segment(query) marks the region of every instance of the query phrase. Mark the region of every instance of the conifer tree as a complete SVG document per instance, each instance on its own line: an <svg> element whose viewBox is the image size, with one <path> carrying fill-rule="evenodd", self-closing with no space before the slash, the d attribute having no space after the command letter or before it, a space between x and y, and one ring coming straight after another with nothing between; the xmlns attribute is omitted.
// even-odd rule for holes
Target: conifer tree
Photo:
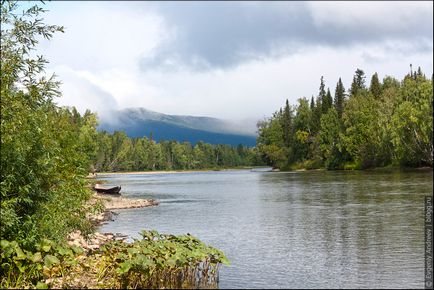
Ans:
<svg viewBox="0 0 434 290"><path fill-rule="evenodd" d="M283 114L283 131L284 143L286 147L289 147L291 143L291 139L292 133L291 135L292 125L292 120L291 111L288 100L287 98Z"/></svg>
<svg viewBox="0 0 434 290"><path fill-rule="evenodd" d="M321 101L321 103L323 102L326 96L326 94L324 80L323 76L321 76L319 92L319 97Z"/></svg>
<svg viewBox="0 0 434 290"><path fill-rule="evenodd" d="M365 85L365 74L363 70L359 69L357 69L353 78L353 81L351 85L350 91L350 95L353 96L357 95L360 91L366 88Z"/></svg>
<svg viewBox="0 0 434 290"><path fill-rule="evenodd" d="M315 106L312 111L312 129L313 133L317 133L320 129L320 121L322 113L322 102L319 96L318 96L315 103Z"/></svg>
<svg viewBox="0 0 434 290"><path fill-rule="evenodd" d="M333 103L333 101L329 88L328 88L327 92L323 100L322 105L322 113L325 114L326 114L331 107L332 107Z"/></svg>
<svg viewBox="0 0 434 290"><path fill-rule="evenodd" d="M336 86L335 94L334 105L336 109L339 119L342 117L343 108L343 104L345 96L345 89L342 82L341 78L340 77Z"/></svg>
<svg viewBox="0 0 434 290"><path fill-rule="evenodd" d="M381 85L378 78L378 74L376 73L374 73L371 79L370 88L369 87L370 92L376 99L380 98L381 92Z"/></svg>
<svg viewBox="0 0 434 290"><path fill-rule="evenodd" d="M419 65L416 75L418 76L416 77L421 77L425 78L425 76L422 71L420 66Z"/></svg>

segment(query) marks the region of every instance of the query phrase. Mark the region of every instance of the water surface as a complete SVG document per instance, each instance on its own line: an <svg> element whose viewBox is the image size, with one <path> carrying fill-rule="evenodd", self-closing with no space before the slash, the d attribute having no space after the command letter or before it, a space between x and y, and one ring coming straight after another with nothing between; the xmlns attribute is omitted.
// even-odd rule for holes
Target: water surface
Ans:
<svg viewBox="0 0 434 290"><path fill-rule="evenodd" d="M119 210L115 220L101 227L101 231L122 233L138 238L140 229L155 229L163 233L185 234L190 233L203 241L224 251L232 264L220 269L220 288L424 288L424 196L433 194L432 172L384 172L380 171L342 172L309 171L303 172L254 172L244 170L233 171L157 174L101 175L101 179L106 180L108 184L121 184L123 196L135 198L152 198L160 201L160 205L150 208Z"/></svg>

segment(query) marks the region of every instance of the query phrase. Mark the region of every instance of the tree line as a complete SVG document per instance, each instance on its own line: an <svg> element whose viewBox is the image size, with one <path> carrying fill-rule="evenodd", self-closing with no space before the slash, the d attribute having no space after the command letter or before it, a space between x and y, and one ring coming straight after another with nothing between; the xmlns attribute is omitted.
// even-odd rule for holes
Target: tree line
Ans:
<svg viewBox="0 0 434 290"><path fill-rule="evenodd" d="M152 134L149 138L145 136L140 138L130 138L122 131L115 131L112 135L105 131L95 133L93 144L89 148L88 154L92 161L92 171L100 172L127 171L171 170L213 169L245 166L264 165L256 148L248 147L241 144L235 147L229 145L219 144L215 145L202 142L193 145L189 142L181 142L170 140L157 142L152 139Z"/></svg>
<svg viewBox="0 0 434 290"><path fill-rule="evenodd" d="M356 69L350 88L346 91L341 79L337 81L333 98L329 88L325 89L325 80L321 77L318 96L310 98L300 98L297 105L292 106L288 102L268 119L258 122L258 132L257 147L267 164L282 169L312 168L343 169L362 169L387 166L401 166L408 167L433 166L433 80L427 78L420 67L415 71L411 71L400 81L388 75L380 82L377 72L373 74L368 85L366 83L366 76L363 70Z"/></svg>

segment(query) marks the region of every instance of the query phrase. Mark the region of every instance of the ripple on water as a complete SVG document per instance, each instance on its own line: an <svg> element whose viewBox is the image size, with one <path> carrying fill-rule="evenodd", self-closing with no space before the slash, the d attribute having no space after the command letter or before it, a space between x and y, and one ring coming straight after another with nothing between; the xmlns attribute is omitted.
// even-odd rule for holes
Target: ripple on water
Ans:
<svg viewBox="0 0 434 290"><path fill-rule="evenodd" d="M433 194L432 171L391 173L379 172L253 172L247 171L146 175L114 175L104 176L108 182L121 185L125 196L151 198L161 201L157 207L119 211L115 221L102 226L101 231L124 233L137 238L141 229L155 229L161 232L179 234L191 233L207 243L223 250L231 261L231 266L220 268L220 288L423 288L424 250L423 206L424 196Z"/></svg>

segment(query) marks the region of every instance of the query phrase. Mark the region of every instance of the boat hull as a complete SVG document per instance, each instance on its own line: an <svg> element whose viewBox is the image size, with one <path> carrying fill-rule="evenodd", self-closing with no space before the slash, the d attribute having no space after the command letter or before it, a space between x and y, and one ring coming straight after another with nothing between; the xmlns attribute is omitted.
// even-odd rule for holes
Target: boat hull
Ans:
<svg viewBox="0 0 434 290"><path fill-rule="evenodd" d="M94 190L98 193L111 194L116 195L120 195L121 186L116 186L115 187L107 188L103 188L93 187Z"/></svg>

